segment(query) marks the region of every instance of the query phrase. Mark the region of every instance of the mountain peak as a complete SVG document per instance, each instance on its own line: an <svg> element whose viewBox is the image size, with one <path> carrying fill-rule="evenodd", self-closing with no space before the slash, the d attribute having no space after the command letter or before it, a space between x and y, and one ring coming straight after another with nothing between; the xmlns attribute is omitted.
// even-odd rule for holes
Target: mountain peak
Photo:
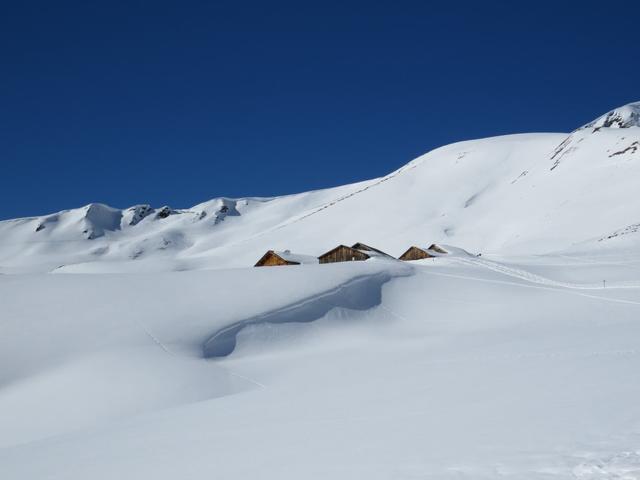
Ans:
<svg viewBox="0 0 640 480"><path fill-rule="evenodd" d="M612 110L580 128L579 130L584 129L592 129L597 131L603 128L619 128L640 127L640 101L627 104Z"/></svg>

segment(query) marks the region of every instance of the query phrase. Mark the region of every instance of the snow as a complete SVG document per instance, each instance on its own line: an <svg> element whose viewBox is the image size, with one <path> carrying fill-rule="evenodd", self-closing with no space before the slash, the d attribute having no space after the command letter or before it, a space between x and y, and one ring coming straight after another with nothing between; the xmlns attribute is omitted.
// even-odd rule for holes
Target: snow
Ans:
<svg viewBox="0 0 640 480"><path fill-rule="evenodd" d="M591 128L595 130L603 128L619 128L640 127L640 102L635 102L623 106L613 110L586 125L580 128L587 129Z"/></svg>
<svg viewBox="0 0 640 480"><path fill-rule="evenodd" d="M633 142L640 142L640 127L579 130L571 134L524 134L463 142L436 149L385 177L346 186L269 199L216 199L161 219L151 213L134 224L124 219L117 228L87 218L84 209L55 213L57 220L38 232L37 227L49 216L0 222L0 273L51 272L78 272L157 271L159 262L163 269L180 270L249 267L268 250L302 252L315 257L340 244L350 245L361 240L397 257L411 245L438 243L455 245L477 253L542 254L574 249L580 243L591 244L588 248L618 248L621 243L635 243L635 234L598 241L640 222L640 205L629 200L637 193L636 177L640 176L640 153ZM594 212L607 212L594 222ZM86 231L95 232L88 241Z"/></svg>
<svg viewBox="0 0 640 480"><path fill-rule="evenodd" d="M626 148L639 138L638 127L614 125L562 134L519 135L464 142L436 149L385 177L337 188L275 198L216 199L162 218L150 205L121 210L96 204L51 215L0 222L0 350L0 477L10 479L199 479L206 475L237 479L415 478L432 479L640 479L640 349L640 250L636 193L640 154ZM341 243L351 245L359 240L399 256L408 246L439 244L449 253L409 263L378 255L365 262L250 268L267 249L308 252L313 257Z"/></svg>
<svg viewBox="0 0 640 480"><path fill-rule="evenodd" d="M283 251L278 251L274 252L283 259L287 261L294 262L301 264L311 264L318 263L318 258L314 256L294 253L288 250Z"/></svg>
<svg viewBox="0 0 640 480"><path fill-rule="evenodd" d="M617 473L635 466L640 424L637 335L640 297L637 285L620 288L615 281L640 268L640 257L630 263L625 256L599 265L597 271L611 283L605 288L595 286L597 274L583 275L586 287L560 285L557 273L581 269L582 263L561 258L537 258L524 265L455 255L411 263L375 261L279 268L198 271L149 275L9 275L0 277L5 334L2 338L2 379L0 441L0 463L9 478L197 478L213 468L222 478L327 478L400 478L413 475L425 478L571 478L572 473L608 468ZM207 359L203 349L219 328L245 322L229 356ZM357 278L367 278L368 296L360 305L344 305L326 293ZM324 300L337 307L326 312L313 311ZM248 303L245 292L261 292ZM533 264L538 277L525 276ZM39 302L24 300L37 291Z"/></svg>
<svg viewBox="0 0 640 480"><path fill-rule="evenodd" d="M390 257L389 255L382 252L377 251L373 250L357 249L356 250L367 255L371 258L382 258L382 259Z"/></svg>

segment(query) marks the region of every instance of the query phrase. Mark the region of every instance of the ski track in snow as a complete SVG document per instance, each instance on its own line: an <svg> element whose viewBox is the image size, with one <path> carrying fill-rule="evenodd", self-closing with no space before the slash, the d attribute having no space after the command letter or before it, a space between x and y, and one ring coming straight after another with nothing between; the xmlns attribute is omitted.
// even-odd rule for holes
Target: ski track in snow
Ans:
<svg viewBox="0 0 640 480"><path fill-rule="evenodd" d="M297 218L295 218L288 222L275 227L274 230L280 229L303 220L328 208L345 200L370 189L376 187L406 171L416 168L419 163L411 163L399 169L394 172L375 181L362 188L350 193L337 198L321 206L310 212L304 214Z"/></svg>
<svg viewBox="0 0 640 480"><path fill-rule="evenodd" d="M635 305L640 305L640 302L636 302L634 301L587 294L572 290L571 288L555 287L552 285L546 285L526 284L515 282L475 277L468 275L463 275L429 271L421 271L420 273L426 275L431 275L468 280L481 282L515 286L525 288L533 288L564 293L616 303ZM426 270L428 269L423 267Z"/></svg>
<svg viewBox="0 0 640 480"><path fill-rule="evenodd" d="M259 233L229 244L230 245L239 245L247 243L251 241L292 225L302 221L337 204L375 187L376 187L408 170L416 168L419 164L412 162L402 167L394 172L379 179L374 179L364 187L358 189L347 194L340 196L311 209L311 211L308 211L279 224L265 230Z"/></svg>
<svg viewBox="0 0 640 480"><path fill-rule="evenodd" d="M163 342L155 335L138 319L134 317L136 323L150 339L166 353L171 356L178 356L174 352L170 350L164 342ZM240 374L232 370L228 370L229 375L233 376L260 388L264 389L268 387L266 385L252 378L245 375Z"/></svg>
<svg viewBox="0 0 640 480"><path fill-rule="evenodd" d="M175 356L175 354L155 335L138 319L134 315L135 322L151 340L165 352L170 355Z"/></svg>
<svg viewBox="0 0 640 480"><path fill-rule="evenodd" d="M586 283L578 283L558 281L532 273L526 270L508 266L504 264L475 257L466 258L462 257L455 257L453 260L460 263L479 266L516 278L532 283L544 285L574 289L594 290L615 289L631 289L640 288L640 281L636 280L630 281L611 281L604 284L600 282Z"/></svg>

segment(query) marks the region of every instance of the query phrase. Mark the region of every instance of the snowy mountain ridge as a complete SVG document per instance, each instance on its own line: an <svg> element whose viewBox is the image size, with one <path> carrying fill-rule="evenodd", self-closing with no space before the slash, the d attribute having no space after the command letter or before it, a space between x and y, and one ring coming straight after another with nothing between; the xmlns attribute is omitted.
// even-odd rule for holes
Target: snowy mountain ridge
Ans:
<svg viewBox="0 0 640 480"><path fill-rule="evenodd" d="M85 271L176 270L251 266L267 249L288 250L316 256L340 243L368 242L396 256L411 244L441 242L463 246L469 250L502 253L546 253L595 242L599 248L638 242L637 235L615 235L620 231L630 231L640 220L640 209L633 201L640 175L640 102L617 108L569 134L522 134L460 142L435 149L384 177L345 186L272 198L218 198L184 209L138 205L122 210L99 204L42 216L0 222L0 271Z"/></svg>
<svg viewBox="0 0 640 480"><path fill-rule="evenodd" d="M598 130L602 128L619 128L640 127L640 102L633 102L608 112L595 120L581 127L581 129L591 129Z"/></svg>

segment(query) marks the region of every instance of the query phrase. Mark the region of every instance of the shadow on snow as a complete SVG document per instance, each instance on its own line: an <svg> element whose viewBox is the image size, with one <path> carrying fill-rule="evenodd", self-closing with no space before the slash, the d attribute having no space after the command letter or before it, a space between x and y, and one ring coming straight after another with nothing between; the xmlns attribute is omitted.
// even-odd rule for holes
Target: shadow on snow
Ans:
<svg viewBox="0 0 640 480"><path fill-rule="evenodd" d="M382 286L392 278L391 273L379 273L377 274L357 277L333 289L279 309L240 321L219 330L206 341L203 347L203 353L205 358L225 357L233 352L236 346L236 339L239 332L247 326L263 324L302 323L315 321L323 317L331 310L338 307L355 310L365 310L373 308L381 303L382 295Z"/></svg>

